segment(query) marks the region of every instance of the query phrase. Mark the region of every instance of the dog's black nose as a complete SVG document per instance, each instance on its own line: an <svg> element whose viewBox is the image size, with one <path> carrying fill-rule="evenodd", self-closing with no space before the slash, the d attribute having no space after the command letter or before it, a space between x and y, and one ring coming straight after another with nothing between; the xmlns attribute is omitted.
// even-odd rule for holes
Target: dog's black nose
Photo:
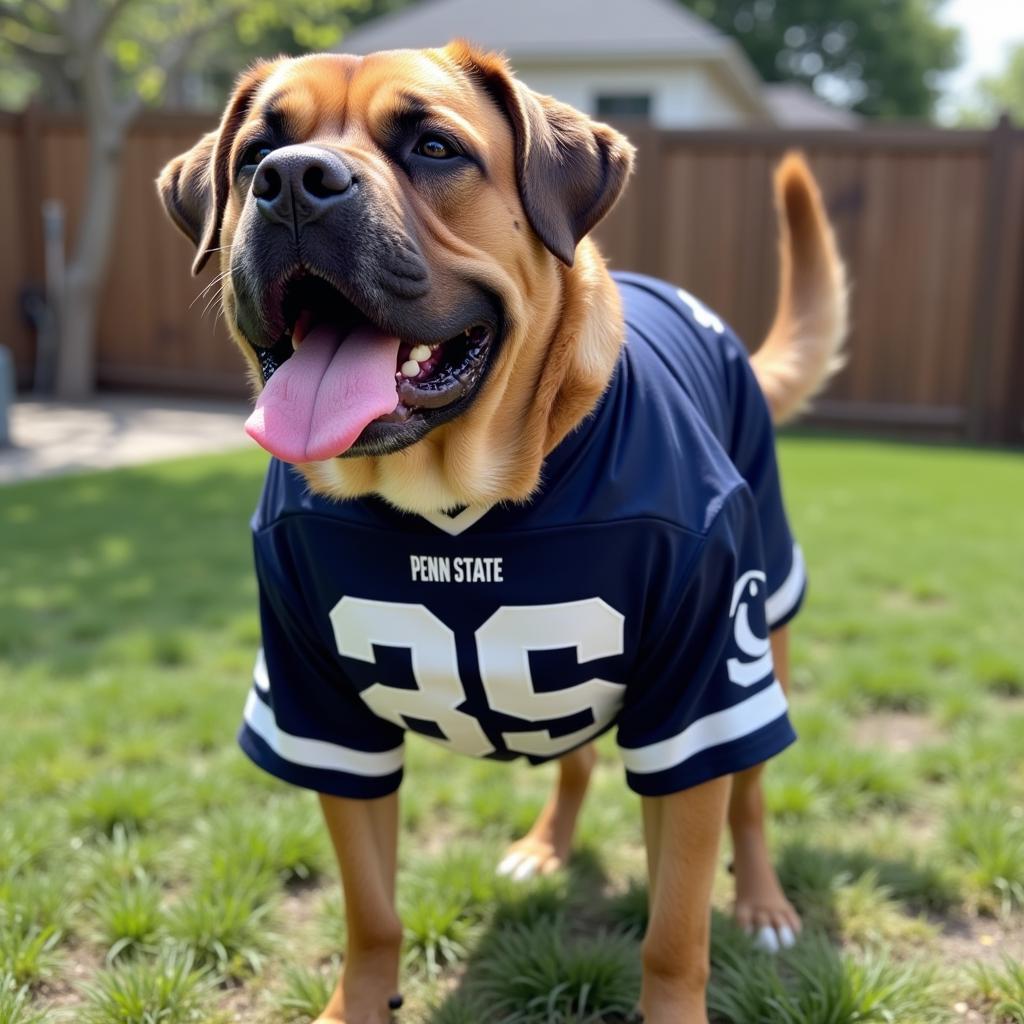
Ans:
<svg viewBox="0 0 1024 1024"><path fill-rule="evenodd" d="M252 190L260 213L268 220L298 228L319 218L350 194L356 180L348 166L338 154L319 146L295 145L275 150L260 162L253 177Z"/></svg>

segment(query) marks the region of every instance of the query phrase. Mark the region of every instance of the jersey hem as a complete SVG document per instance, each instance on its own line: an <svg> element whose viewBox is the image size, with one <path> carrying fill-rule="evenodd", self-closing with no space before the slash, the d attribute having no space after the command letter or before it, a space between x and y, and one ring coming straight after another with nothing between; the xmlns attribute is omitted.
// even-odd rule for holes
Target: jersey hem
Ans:
<svg viewBox="0 0 1024 1024"><path fill-rule="evenodd" d="M301 788L335 796L354 799L374 799L390 795L398 790L402 781L404 768L387 775L373 777L352 775L332 770L305 767L286 760L272 750L266 742L244 722L237 735L237 742L244 754L259 768L282 781Z"/></svg>
<svg viewBox="0 0 1024 1024"><path fill-rule="evenodd" d="M778 719L764 727L756 733L702 752L700 758L690 759L670 769L655 773L636 773L626 770L626 781L630 789L637 794L650 797L663 796L691 788L716 778L742 771L764 762L780 753L792 744L798 738L785 711Z"/></svg>

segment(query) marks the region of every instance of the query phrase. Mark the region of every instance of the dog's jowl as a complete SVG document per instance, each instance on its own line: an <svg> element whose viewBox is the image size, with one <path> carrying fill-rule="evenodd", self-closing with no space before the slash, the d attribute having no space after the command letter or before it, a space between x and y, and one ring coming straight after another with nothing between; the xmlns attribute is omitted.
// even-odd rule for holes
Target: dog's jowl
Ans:
<svg viewBox="0 0 1024 1024"><path fill-rule="evenodd" d="M794 741L786 698L787 626L805 595L805 564L788 527L774 451L773 424L796 413L834 369L846 321L843 273L816 186L801 158L790 155L775 173L782 256L778 315L769 336L751 358L719 317L676 286L631 273L610 274L589 236L626 186L634 153L622 134L518 83L501 58L455 43L443 49L350 56L323 55L261 63L242 76L217 129L164 169L158 186L170 216L195 245L197 271L215 254L224 277L224 317L250 366L256 399L247 430L273 456L253 524L263 640L239 738L244 752L272 775L318 792L342 872L348 937L344 973L320 1020L384 1024L398 1003L401 926L394 903L399 790L408 731L467 756L559 763L556 791L529 833L495 867L519 879L563 866L594 760L590 741L613 729L628 785L641 796L650 875L650 922L642 947L640 1007L648 1024L706 1021L710 892L722 830L731 827L738 921L767 949L793 943L801 925L779 885L767 851L760 783L762 764Z"/></svg>

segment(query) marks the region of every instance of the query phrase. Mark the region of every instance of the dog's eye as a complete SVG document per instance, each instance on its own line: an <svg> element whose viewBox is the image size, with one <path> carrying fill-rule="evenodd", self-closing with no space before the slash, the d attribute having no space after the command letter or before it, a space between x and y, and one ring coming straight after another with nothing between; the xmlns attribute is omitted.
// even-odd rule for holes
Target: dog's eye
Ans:
<svg viewBox="0 0 1024 1024"><path fill-rule="evenodd" d="M261 142L256 142L247 147L243 153L240 164L241 168L253 167L257 165L272 152L272 148L265 143Z"/></svg>
<svg viewBox="0 0 1024 1024"><path fill-rule="evenodd" d="M427 134L420 139L415 149L416 154L435 160L446 160L457 156L458 152L450 142L441 136L434 134Z"/></svg>

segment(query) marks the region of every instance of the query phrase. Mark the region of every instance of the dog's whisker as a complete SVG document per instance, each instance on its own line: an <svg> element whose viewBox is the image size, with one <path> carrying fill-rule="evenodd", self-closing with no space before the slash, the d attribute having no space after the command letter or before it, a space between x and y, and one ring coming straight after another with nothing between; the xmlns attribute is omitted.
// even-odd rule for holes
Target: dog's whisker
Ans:
<svg viewBox="0 0 1024 1024"><path fill-rule="evenodd" d="M219 301L222 297L223 293L223 288L220 288L209 300L202 311L201 318L206 316L207 314L214 305L219 303Z"/></svg>
<svg viewBox="0 0 1024 1024"><path fill-rule="evenodd" d="M218 275L206 286L199 292L189 305L189 310L213 288L224 281L226 277L230 275L230 269Z"/></svg>

